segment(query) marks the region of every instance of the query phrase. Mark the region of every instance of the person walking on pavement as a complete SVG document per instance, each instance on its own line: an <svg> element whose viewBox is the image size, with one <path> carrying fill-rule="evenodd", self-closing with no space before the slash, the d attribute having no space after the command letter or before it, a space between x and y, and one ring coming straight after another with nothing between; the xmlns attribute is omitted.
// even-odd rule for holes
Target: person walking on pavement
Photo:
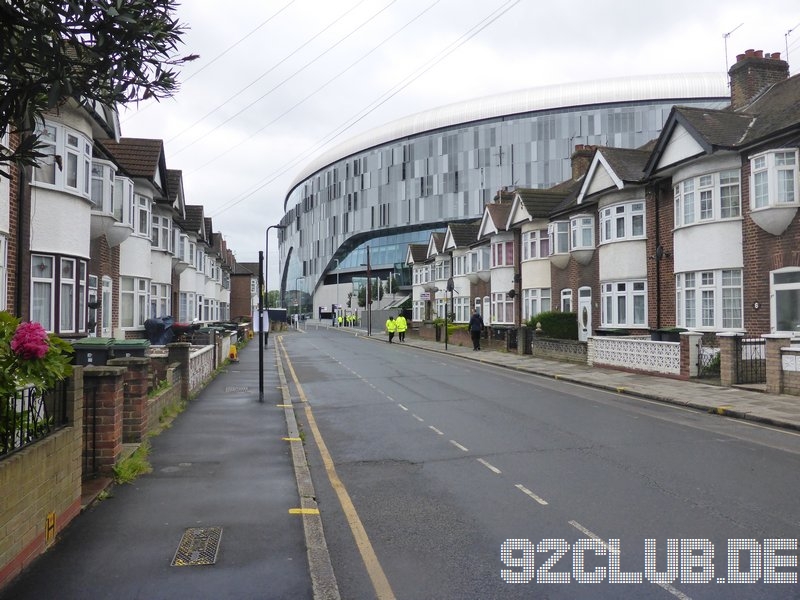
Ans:
<svg viewBox="0 0 800 600"><path fill-rule="evenodd" d="M393 338L397 328L396 322L393 316L389 315L386 322L386 330L388 333L388 339L389 343L393 343Z"/></svg>
<svg viewBox="0 0 800 600"><path fill-rule="evenodd" d="M469 321L469 329L473 344L473 350L475 351L480 350L480 337L484 327L484 323L482 317L477 309L475 309Z"/></svg>
<svg viewBox="0 0 800 600"><path fill-rule="evenodd" d="M408 327L406 318L401 312L395 319L399 342L405 342L405 333Z"/></svg>

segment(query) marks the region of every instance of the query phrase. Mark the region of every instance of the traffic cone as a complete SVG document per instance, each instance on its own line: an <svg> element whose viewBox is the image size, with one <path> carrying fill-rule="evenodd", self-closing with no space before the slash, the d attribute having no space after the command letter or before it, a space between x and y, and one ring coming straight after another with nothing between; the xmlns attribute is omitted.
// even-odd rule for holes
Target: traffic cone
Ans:
<svg viewBox="0 0 800 600"><path fill-rule="evenodd" d="M238 362L238 351L236 346L232 345L230 349L229 355L229 359L233 362Z"/></svg>

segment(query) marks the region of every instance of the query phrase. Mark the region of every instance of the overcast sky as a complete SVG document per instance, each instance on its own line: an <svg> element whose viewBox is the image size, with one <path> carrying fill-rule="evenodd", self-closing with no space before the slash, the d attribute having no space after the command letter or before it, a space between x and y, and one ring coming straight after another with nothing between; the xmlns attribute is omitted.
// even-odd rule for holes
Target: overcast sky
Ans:
<svg viewBox="0 0 800 600"><path fill-rule="evenodd" d="M164 139L168 168L183 170L187 204L201 204L240 262L255 262L265 245L265 228L280 221L289 184L314 156L370 128L441 105L519 89L624 76L695 72L724 72L739 53L751 48L787 54L793 75L800 64L800 5L797 0L673 0L667 3L632 0L549 2L530 0L236 0L222 4L216 0L183 0L177 16L188 28L181 51L201 55L182 70L180 91L174 98L122 111L122 136ZM277 288L277 245L271 230L269 289Z"/></svg>

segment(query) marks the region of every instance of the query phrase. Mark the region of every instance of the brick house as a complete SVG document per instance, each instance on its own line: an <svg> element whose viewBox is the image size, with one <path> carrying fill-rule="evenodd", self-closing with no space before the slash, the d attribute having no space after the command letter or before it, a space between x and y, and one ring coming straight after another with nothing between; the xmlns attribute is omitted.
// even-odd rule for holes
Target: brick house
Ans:
<svg viewBox="0 0 800 600"><path fill-rule="evenodd" d="M660 318L665 321L675 320L678 326L704 331L745 332L749 335L800 332L800 221L796 216L800 203L798 168L800 139L800 76L789 77L789 65L776 54L749 51L739 56L730 70L732 105L726 110L695 110L684 107L674 107L645 169L653 185L662 227L658 233L665 242L663 256L671 255L672 271L661 280L667 294L671 293L669 278L673 278L675 306L661 306Z"/></svg>

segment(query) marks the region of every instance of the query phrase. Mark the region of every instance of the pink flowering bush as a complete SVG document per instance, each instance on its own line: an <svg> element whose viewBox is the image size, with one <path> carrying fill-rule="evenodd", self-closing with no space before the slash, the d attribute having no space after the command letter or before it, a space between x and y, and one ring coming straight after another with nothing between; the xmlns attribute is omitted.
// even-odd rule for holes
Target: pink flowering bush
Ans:
<svg viewBox="0 0 800 600"><path fill-rule="evenodd" d="M11 350L23 359L27 360L43 358L49 350L48 335L46 331L39 323L31 322L28 322L19 324L13 336L10 344Z"/></svg>
<svg viewBox="0 0 800 600"><path fill-rule="evenodd" d="M50 388L57 382L69 376L71 372L70 357L72 350L71 345L58 337L47 333L41 324L33 322L20 323L18 319L6 312L0 312L0 401L14 396L19 388L30 386L43 390Z"/></svg>

